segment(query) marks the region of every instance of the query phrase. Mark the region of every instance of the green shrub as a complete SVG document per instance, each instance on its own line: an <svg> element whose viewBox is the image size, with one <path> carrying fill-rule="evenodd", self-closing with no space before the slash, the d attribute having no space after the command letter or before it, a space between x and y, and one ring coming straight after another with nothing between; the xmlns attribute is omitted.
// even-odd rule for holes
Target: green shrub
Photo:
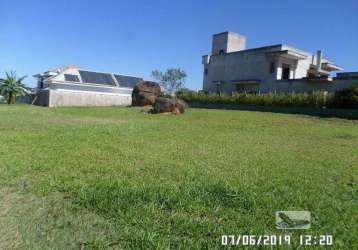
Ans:
<svg viewBox="0 0 358 250"><path fill-rule="evenodd" d="M333 99L333 103L332 103L334 107L343 108L358 108L358 86L352 86L348 88L343 90L341 90L336 92Z"/></svg>
<svg viewBox="0 0 358 250"><path fill-rule="evenodd" d="M188 97L196 94L198 93L194 91L187 88L183 88L179 89L176 93L177 96L186 96Z"/></svg>
<svg viewBox="0 0 358 250"><path fill-rule="evenodd" d="M222 94L211 94L205 95L197 93L193 91L184 90L184 91L177 92L177 96L183 99L188 102L196 102L210 104L231 104L246 105L269 106L283 106L306 107L318 107L331 106L333 95L323 91L318 91L310 93L261 93L233 93L232 95Z"/></svg>

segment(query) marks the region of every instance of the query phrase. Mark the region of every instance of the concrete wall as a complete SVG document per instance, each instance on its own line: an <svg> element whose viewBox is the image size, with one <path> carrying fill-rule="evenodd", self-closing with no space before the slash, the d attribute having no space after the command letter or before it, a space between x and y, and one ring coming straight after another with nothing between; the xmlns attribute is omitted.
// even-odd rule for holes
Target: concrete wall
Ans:
<svg viewBox="0 0 358 250"><path fill-rule="evenodd" d="M36 95L34 103L34 105L41 106L49 106L49 90L41 90L37 92Z"/></svg>
<svg viewBox="0 0 358 250"><path fill-rule="evenodd" d="M236 87L232 84L235 80L264 79L276 79L277 71L270 73L270 62L276 59L267 57L266 52L273 51L281 48L279 47L271 47L273 48L248 50L220 55L214 55L210 56L209 64L204 64L204 70L203 89L204 91L215 92L217 88L215 82L219 81L224 82L223 87L223 92L231 92L236 90ZM275 61L277 67L279 62ZM205 67L207 70L207 74L205 74Z"/></svg>
<svg viewBox="0 0 358 250"><path fill-rule="evenodd" d="M51 107L68 106L111 106L130 105L132 99L130 95L126 95L110 93L93 92L64 90L58 89L60 90L49 90L49 105L47 105Z"/></svg>
<svg viewBox="0 0 358 250"><path fill-rule="evenodd" d="M270 49L258 50L250 50L220 55L213 55L209 57L208 64L204 59L203 90L207 92L218 92L217 82L220 82L220 91L226 93L236 92L235 80L261 80L260 84L250 87L247 84L247 91L254 89L261 92L307 92L321 90L332 92L346 88L351 85L358 83L358 80L342 80L336 79L332 82L327 81L323 82L318 81L314 82L308 81L302 78L307 76L307 71L310 66L312 59L311 55L307 56L307 59L298 60L289 59L281 57L271 57L266 54ZM290 80L281 80L282 68L283 63L290 65ZM270 63L275 62L275 73L270 73ZM270 50L277 50L277 48L273 48Z"/></svg>
<svg viewBox="0 0 358 250"><path fill-rule="evenodd" d="M132 89L130 88L111 87L95 85L77 84L66 83L60 82L52 82L47 89L40 90L37 92L37 96L34 103L35 105L44 106L54 107L61 106L106 106L127 105L131 105L131 99Z"/></svg>
<svg viewBox="0 0 358 250"><path fill-rule="evenodd" d="M358 79L336 80L330 82L328 81L321 82L317 81L314 82L303 79L294 79L290 80L271 80L257 85L251 84L241 84L242 87L241 92L246 91L254 91L263 93L268 92L286 93L293 92L304 92L321 91L336 92L334 91L345 89L351 86L358 86ZM227 83L225 87L220 92L230 94L237 91L235 85L231 83ZM211 92L217 92L216 91L209 91Z"/></svg>
<svg viewBox="0 0 358 250"><path fill-rule="evenodd" d="M268 56L267 52L277 51L291 49L283 45L260 49L255 49L242 51L235 53L231 53L219 55L211 55L213 56L203 58L204 69L203 90L206 91L216 91L216 82L220 81L225 83L223 86L223 91L230 92L234 91L236 87L231 84L237 80L249 80L251 79L260 80L262 85L274 80L280 80L282 75L282 64L286 64L290 65L290 79L299 79L307 76L307 70L309 69L312 59L311 55L305 53L308 58L299 60L284 58L285 57ZM272 74L270 71L270 63L273 62L275 66L275 70ZM302 53L302 52L298 50L296 51Z"/></svg>
<svg viewBox="0 0 358 250"><path fill-rule="evenodd" d="M310 67L311 62L312 60L312 56L309 56L307 59L301 60L298 61L296 67L295 71L295 75L294 75L293 79L297 79L305 77L307 77L307 71Z"/></svg>
<svg viewBox="0 0 358 250"><path fill-rule="evenodd" d="M286 45L282 45L281 50L288 50L307 56L307 58L298 60L291 59L280 57L279 57L275 59L277 64L276 75L276 79L281 80L282 72L282 63L290 65L290 79L300 79L304 77L307 77L307 71L310 67L310 65L312 61L312 54L310 54L306 52L300 50Z"/></svg>
<svg viewBox="0 0 358 250"><path fill-rule="evenodd" d="M229 93L242 90L267 92L268 91L292 91L299 92L320 89L329 91L333 91L347 87L350 83L328 82L310 82L302 79L308 77L308 73L318 76L328 76L330 71L341 69L329 60L322 57L322 52L318 51L314 54L303 51L284 44L280 44L252 49L245 49L246 41L245 37L233 32L225 32L213 35L212 48L212 55L206 55L202 57L202 64L204 65L203 78L203 90L206 92L224 92ZM290 80L283 80L283 72L284 64L289 70L289 74L284 76ZM327 62L333 64L333 66L322 68L321 62ZM300 81L290 81L293 79L300 79ZM271 65L273 65L273 71Z"/></svg>
<svg viewBox="0 0 358 250"><path fill-rule="evenodd" d="M331 82L312 82L302 79L297 79L293 80L289 80L275 81L269 82L259 87L260 92L305 92L320 91L320 90L324 91L333 92L347 88L353 85L358 85L358 79L354 80L355 79L349 80L335 80Z"/></svg>
<svg viewBox="0 0 358 250"><path fill-rule="evenodd" d="M221 50L224 53L228 53L243 50L246 48L246 37L243 36L237 33L229 32L225 32L213 35L212 48L212 55L219 54Z"/></svg>
<svg viewBox="0 0 358 250"><path fill-rule="evenodd" d="M274 46L255 49L251 49L237 52L218 55L204 56L202 62L204 66L203 83L203 90L207 92L215 92L219 91L218 86L220 82L220 91L226 93L236 92L237 88L235 82L239 82L243 83L246 80L259 80L261 84L239 84L241 92L243 88L247 91L274 92L307 92L321 90L332 92L346 88L352 84L356 84L358 80L338 80L336 79L332 82L327 81L323 82L321 81L311 82L301 78L307 77L307 72L313 60L313 55L285 45ZM276 56L268 54L267 52L280 51L285 51L286 49L307 56L307 58L299 60L282 56ZM286 64L290 65L290 80L281 80L282 72L282 64ZM270 64L272 61L275 65L275 69L273 73L270 72Z"/></svg>

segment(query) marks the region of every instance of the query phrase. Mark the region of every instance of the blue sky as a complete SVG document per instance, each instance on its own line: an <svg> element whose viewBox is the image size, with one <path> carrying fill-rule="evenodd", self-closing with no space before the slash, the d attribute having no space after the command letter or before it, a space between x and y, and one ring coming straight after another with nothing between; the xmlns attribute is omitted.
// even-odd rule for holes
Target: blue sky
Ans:
<svg viewBox="0 0 358 250"><path fill-rule="evenodd" d="M290 0L274 1L251 1L231 0L214 1L206 0L176 1L155 0L129 1L107 0L96 1L74 0L23 1L17 0L0 0L1 19L0 24L0 74L3 75L4 71L16 70L19 75L28 75L26 82L33 87L35 84L32 74L43 72L47 69L68 64L75 64L87 69L148 77L153 69L164 70L171 67L180 67L188 73L187 88L198 89L202 87L202 73L201 56L210 52L212 34L228 30L240 33L247 37L247 47L251 48L280 43L285 43L301 49L313 52L320 48L324 51L324 55L344 67L346 71L358 71L358 0L294 1Z"/></svg>

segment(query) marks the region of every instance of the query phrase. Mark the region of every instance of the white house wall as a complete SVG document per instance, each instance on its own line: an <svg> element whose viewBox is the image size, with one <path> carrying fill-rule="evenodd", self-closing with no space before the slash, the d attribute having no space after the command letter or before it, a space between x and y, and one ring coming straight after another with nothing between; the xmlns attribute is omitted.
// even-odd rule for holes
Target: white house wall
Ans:
<svg viewBox="0 0 358 250"><path fill-rule="evenodd" d="M132 100L131 95L127 95L111 93L91 92L83 91L65 90L60 89L56 90L49 90L49 107L70 106L115 106L130 105Z"/></svg>
<svg viewBox="0 0 358 250"><path fill-rule="evenodd" d="M297 64L296 70L295 71L295 75L294 79L300 79L306 77L307 77L307 70L309 69L311 62L312 58L310 55L307 59L299 60Z"/></svg>
<svg viewBox="0 0 358 250"><path fill-rule="evenodd" d="M290 79L301 79L305 77L307 77L307 71L310 67L311 57L309 57L306 59L296 60L292 59L282 58L278 58L277 65L276 78L277 80L281 80L282 74L282 64L286 64L290 65Z"/></svg>

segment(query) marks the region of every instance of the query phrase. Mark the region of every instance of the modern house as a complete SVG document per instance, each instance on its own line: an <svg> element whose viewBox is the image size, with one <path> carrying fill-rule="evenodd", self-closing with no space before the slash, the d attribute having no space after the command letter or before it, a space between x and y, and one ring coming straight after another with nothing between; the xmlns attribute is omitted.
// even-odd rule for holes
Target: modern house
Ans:
<svg viewBox="0 0 358 250"><path fill-rule="evenodd" d="M204 66L203 81L203 88L204 92L222 92L226 93L239 92L298 92L318 90L334 91L346 87L352 83L352 81L332 81L331 72L344 70L340 66L336 65L332 60L325 58L320 50L313 54L289 46L284 44L280 44L250 49L246 49L246 38L238 33L228 32L225 32L213 35L211 55L204 55L201 60Z"/></svg>
<svg viewBox="0 0 358 250"><path fill-rule="evenodd" d="M101 106L124 105L131 105L131 96L133 88L137 83L143 80L141 77L128 76L120 74L100 72L85 70L73 65L48 70L44 73L33 75L38 79L37 88L37 94L34 101L34 104L44 106L48 106L52 107L57 106Z"/></svg>

